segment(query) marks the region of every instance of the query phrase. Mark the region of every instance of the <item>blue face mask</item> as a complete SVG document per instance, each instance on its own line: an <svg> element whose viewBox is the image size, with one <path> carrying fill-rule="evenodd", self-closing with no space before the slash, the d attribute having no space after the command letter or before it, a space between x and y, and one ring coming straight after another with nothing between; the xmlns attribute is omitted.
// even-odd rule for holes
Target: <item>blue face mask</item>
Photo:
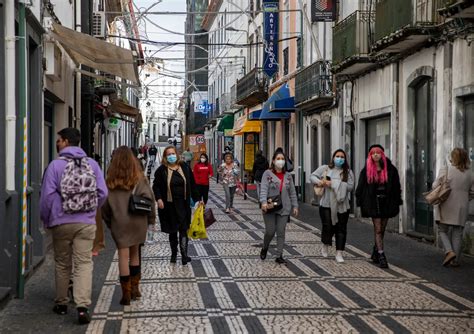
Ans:
<svg viewBox="0 0 474 334"><path fill-rule="evenodd" d="M176 163L177 159L177 156L174 154L169 155L167 157L167 161L172 164Z"/></svg>
<svg viewBox="0 0 474 334"><path fill-rule="evenodd" d="M345 161L345 159L340 157L335 157L334 160L334 164L335 166L340 168L344 165Z"/></svg>

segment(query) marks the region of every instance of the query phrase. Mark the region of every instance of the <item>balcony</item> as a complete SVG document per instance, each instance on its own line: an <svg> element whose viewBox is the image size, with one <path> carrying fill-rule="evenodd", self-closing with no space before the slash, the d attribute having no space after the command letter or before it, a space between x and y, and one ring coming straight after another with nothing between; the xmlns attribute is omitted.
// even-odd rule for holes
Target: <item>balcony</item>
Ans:
<svg viewBox="0 0 474 334"><path fill-rule="evenodd" d="M445 17L457 18L466 19L470 19L474 18L474 4L472 0L441 0L441 5L438 9L439 14Z"/></svg>
<svg viewBox="0 0 474 334"><path fill-rule="evenodd" d="M94 85L95 93L100 96L105 95L109 95L116 94L118 90L118 85L115 83L111 82L105 79L117 80L116 79L115 75L108 74L104 72L99 72L99 75L104 77L100 79L98 78L94 80Z"/></svg>
<svg viewBox="0 0 474 334"><path fill-rule="evenodd" d="M432 36L438 32L438 26L441 21L441 17L438 13L438 9L444 6L445 0L381 0L376 3L374 38L375 42L372 46L372 51L383 51L389 53L400 53L420 46L429 41Z"/></svg>
<svg viewBox="0 0 474 334"><path fill-rule="evenodd" d="M266 89L266 85L267 81L262 72L255 68L251 71L241 79L237 81L237 88L236 103L239 105L250 107L262 102L266 101L268 97L268 93Z"/></svg>
<svg viewBox="0 0 474 334"><path fill-rule="evenodd" d="M333 29L333 72L339 75L354 75L368 69L374 65L369 56L370 50L370 33L372 29L375 18L375 13L366 11L357 11L335 25Z"/></svg>
<svg viewBox="0 0 474 334"><path fill-rule="evenodd" d="M331 105L334 97L332 75L329 61L318 61L298 72L295 79L295 105L304 109L322 109Z"/></svg>

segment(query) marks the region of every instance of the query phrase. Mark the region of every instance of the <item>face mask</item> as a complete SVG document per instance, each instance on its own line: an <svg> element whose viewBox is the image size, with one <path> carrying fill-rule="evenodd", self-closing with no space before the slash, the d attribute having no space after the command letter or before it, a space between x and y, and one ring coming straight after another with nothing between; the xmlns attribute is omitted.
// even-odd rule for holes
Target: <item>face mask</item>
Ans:
<svg viewBox="0 0 474 334"><path fill-rule="evenodd" d="M206 161L206 159L204 158L200 158L201 163L205 163Z"/></svg>
<svg viewBox="0 0 474 334"><path fill-rule="evenodd" d="M276 160L275 162L275 166L280 169L282 169L285 165L285 160Z"/></svg>
<svg viewBox="0 0 474 334"><path fill-rule="evenodd" d="M334 163L336 167L342 167L344 164L345 163L345 159L340 157L335 157L334 159Z"/></svg>
<svg viewBox="0 0 474 334"><path fill-rule="evenodd" d="M177 156L174 154L169 155L167 157L167 161L172 164L174 164L177 160Z"/></svg>

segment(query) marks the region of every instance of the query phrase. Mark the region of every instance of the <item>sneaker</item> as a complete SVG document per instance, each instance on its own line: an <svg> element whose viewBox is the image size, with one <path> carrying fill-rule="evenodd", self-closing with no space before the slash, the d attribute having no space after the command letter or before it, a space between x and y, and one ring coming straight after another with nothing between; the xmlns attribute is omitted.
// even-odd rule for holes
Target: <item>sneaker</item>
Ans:
<svg viewBox="0 0 474 334"><path fill-rule="evenodd" d="M78 318L79 324L89 324L91 320L91 317L87 308L83 307L79 307L77 308L78 314Z"/></svg>
<svg viewBox="0 0 474 334"><path fill-rule="evenodd" d="M329 246L330 245L323 244L321 250L321 255L326 258L327 256L328 258Z"/></svg>
<svg viewBox="0 0 474 334"><path fill-rule="evenodd" d="M342 251L341 250L337 250L336 253L335 258L337 263L344 263L344 259L342 255Z"/></svg>
<svg viewBox="0 0 474 334"><path fill-rule="evenodd" d="M56 304L53 309L54 312L59 315L66 315L67 313L68 306L66 305Z"/></svg>
<svg viewBox="0 0 474 334"><path fill-rule="evenodd" d="M276 258L275 262L279 264L285 264L287 263L285 259L284 260L282 256L281 256L277 258Z"/></svg>
<svg viewBox="0 0 474 334"><path fill-rule="evenodd" d="M443 266L447 266L456 258L456 254L452 251L448 251L450 252L447 252L443 261Z"/></svg>

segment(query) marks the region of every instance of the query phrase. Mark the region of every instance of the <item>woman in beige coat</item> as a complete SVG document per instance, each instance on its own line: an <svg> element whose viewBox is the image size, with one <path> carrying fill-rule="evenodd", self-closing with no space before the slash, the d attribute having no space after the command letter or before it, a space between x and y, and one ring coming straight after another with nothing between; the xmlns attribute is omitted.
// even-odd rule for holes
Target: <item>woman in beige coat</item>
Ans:
<svg viewBox="0 0 474 334"><path fill-rule="evenodd" d="M118 249L120 281L123 295L120 304L125 305L130 305L130 301L141 297L139 289L140 273L139 246L145 242L148 225L155 224L156 212L154 195L151 188L130 148L122 146L115 150L107 174L106 183L109 190L109 195L101 210L104 221L111 230L112 236ZM147 215L134 215L129 210L129 201L133 191L135 195L150 199L152 203L151 212Z"/></svg>
<svg viewBox="0 0 474 334"><path fill-rule="evenodd" d="M438 226L441 241L445 250L445 257L443 263L444 267L450 265L455 266L459 265L459 261L462 253L462 238L464 227L468 217L469 205L469 200L473 198L474 192L474 177L469 169L470 163L467 151L460 148L455 148L451 153L450 158L451 164L447 167L441 169L437 178L433 184L433 188L439 185L441 178L447 175L451 191L447 200L439 205L437 215ZM451 228L451 233L448 232Z"/></svg>

